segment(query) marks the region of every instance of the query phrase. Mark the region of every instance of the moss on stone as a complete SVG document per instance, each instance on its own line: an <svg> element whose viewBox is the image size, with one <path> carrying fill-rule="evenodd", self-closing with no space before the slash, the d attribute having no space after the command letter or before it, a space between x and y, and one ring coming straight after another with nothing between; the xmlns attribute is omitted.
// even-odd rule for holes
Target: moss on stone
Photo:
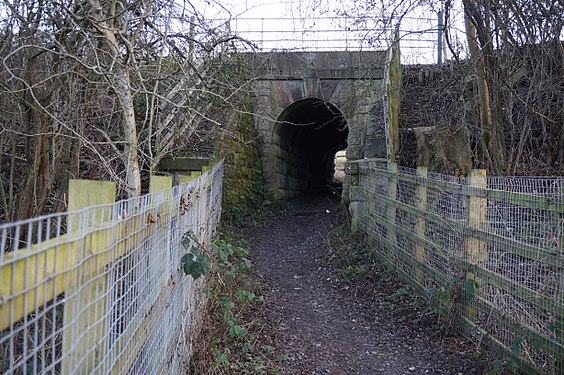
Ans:
<svg viewBox="0 0 564 375"><path fill-rule="evenodd" d="M257 133L255 129L251 103L253 98L249 97L244 105L242 110L234 114L227 126L227 131L223 132L218 148L219 155L225 158L224 194L223 198L224 220L233 221L254 211L262 206L267 199L267 194L264 181L262 163L257 147Z"/></svg>

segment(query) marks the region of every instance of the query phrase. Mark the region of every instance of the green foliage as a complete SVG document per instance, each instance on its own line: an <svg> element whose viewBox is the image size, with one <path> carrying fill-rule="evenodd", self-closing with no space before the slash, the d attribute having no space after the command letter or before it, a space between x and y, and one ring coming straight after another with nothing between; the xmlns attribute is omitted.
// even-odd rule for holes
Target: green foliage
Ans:
<svg viewBox="0 0 564 375"><path fill-rule="evenodd" d="M208 322L207 337L204 336L202 345L207 345L209 349L199 359L197 355L192 365L194 374L276 374L281 372L276 365L277 361L274 357L274 349L268 353L262 350L256 350L257 331L263 331L258 322L254 319L249 318L249 311L258 303L262 302L263 298L257 295L257 286L249 277L248 273L252 266L252 261L248 258L249 252L245 247L235 245L234 235L222 233L213 241L210 249L212 268L212 278L210 287L205 290L210 308L207 315Z"/></svg>
<svg viewBox="0 0 564 375"><path fill-rule="evenodd" d="M186 275L190 275L195 280L207 275L211 270L211 265L210 260L207 254L203 253L203 247L195 241L195 236L190 232L186 232L181 239L181 243L188 252L181 259L181 266ZM192 243L196 243L199 247L192 245Z"/></svg>
<svg viewBox="0 0 564 375"><path fill-rule="evenodd" d="M196 280L201 277L207 275L210 271L211 267L210 262L207 256L200 254L198 248L193 246L188 253L184 255L181 259L182 267L185 274L192 276Z"/></svg>
<svg viewBox="0 0 564 375"><path fill-rule="evenodd" d="M467 279L463 279L455 277L448 280L446 284L442 286L429 289L428 292L428 298L429 302L428 307L429 311L437 315L437 321L439 325L446 324L450 324L450 318L454 316L453 311L455 305L455 301L459 298L462 289L468 298L474 298L479 285L475 280L469 278Z"/></svg>
<svg viewBox="0 0 564 375"><path fill-rule="evenodd" d="M468 279L463 282L465 292L469 297L473 298L475 295L476 291L479 287L479 285L475 280L471 279Z"/></svg>
<svg viewBox="0 0 564 375"><path fill-rule="evenodd" d="M494 361L490 370L485 375L495 375L507 373L513 374L517 373L519 368L518 364L516 360L512 358L505 358L507 359L502 359Z"/></svg>
<svg viewBox="0 0 564 375"><path fill-rule="evenodd" d="M441 321L447 318L451 309L452 304L452 297L451 293L448 288L442 287L437 288L432 288L428 290L429 296L429 307L433 313L434 313L438 316L438 320Z"/></svg>
<svg viewBox="0 0 564 375"><path fill-rule="evenodd" d="M367 270L367 266L363 265L349 265L347 266L341 270L341 275L342 279L348 282L351 282L352 280L360 278L366 275Z"/></svg>
<svg viewBox="0 0 564 375"><path fill-rule="evenodd" d="M396 300L400 299L400 298L410 294L413 292L411 288L410 287L406 285L398 289L387 298L391 300Z"/></svg>
<svg viewBox="0 0 564 375"><path fill-rule="evenodd" d="M511 374L519 373L519 361L523 353L523 348L527 343L524 336L518 335L513 340L509 348L509 353L505 358L499 359L493 362L492 367L487 373L487 375L494 375L510 373ZM535 349L541 349L544 345L544 341L538 338L530 342Z"/></svg>
<svg viewBox="0 0 564 375"><path fill-rule="evenodd" d="M329 244L335 264L339 270L340 278L345 283L350 283L363 278L369 276L371 271L374 266L375 259L372 253L366 245L364 239L360 233L352 233L347 224L342 224L331 231L329 235Z"/></svg>

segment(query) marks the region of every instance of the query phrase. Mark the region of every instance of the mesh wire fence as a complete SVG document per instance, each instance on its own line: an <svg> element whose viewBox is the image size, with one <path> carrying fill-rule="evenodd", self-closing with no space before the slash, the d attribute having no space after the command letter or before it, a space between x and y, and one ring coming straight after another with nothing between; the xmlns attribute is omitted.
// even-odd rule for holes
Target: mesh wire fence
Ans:
<svg viewBox="0 0 564 375"><path fill-rule="evenodd" d="M91 207L81 211L50 215L22 222L5 224L0 227L0 374L98 374L113 373L130 374L181 373L187 366L193 336L199 319L203 281L195 281L181 271L181 258L186 252L180 241L187 234L191 245L207 246L220 218L223 163L217 163L212 169L196 179L167 190L106 205Z"/></svg>
<svg viewBox="0 0 564 375"><path fill-rule="evenodd" d="M360 20L346 16L297 17L262 17L258 18L244 17L237 17L227 20L212 20L213 23L228 30L232 34L251 44L257 49L264 52L275 51L342 51L385 50L389 48L395 28L390 26L389 22L384 19L368 19ZM402 61L409 64L422 63L435 63L439 47L437 43L437 18L411 17L402 17L403 22L402 27L398 29L401 46Z"/></svg>
<svg viewBox="0 0 564 375"><path fill-rule="evenodd" d="M372 240L376 253L403 278L431 298L433 289L444 288L449 289L452 300L448 302L454 308L457 323L480 343L485 342L503 350L526 370L546 374L563 374L564 340L564 178L538 178L488 177L483 174L472 174L466 178L427 173L424 169L417 170L392 166L372 161L360 161L359 166L359 186L362 203L359 211L359 224Z"/></svg>

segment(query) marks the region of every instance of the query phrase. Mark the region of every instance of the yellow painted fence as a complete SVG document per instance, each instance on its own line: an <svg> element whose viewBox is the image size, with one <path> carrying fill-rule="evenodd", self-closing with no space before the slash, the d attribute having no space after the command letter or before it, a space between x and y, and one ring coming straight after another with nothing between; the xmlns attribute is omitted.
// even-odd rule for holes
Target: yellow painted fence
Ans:
<svg viewBox="0 0 564 375"><path fill-rule="evenodd" d="M75 374L180 373L188 364L194 334L197 330L199 309L202 302L202 281L183 274L180 259L186 251L179 240L186 234L203 246L209 243L220 219L223 161L194 176L180 176L180 185L172 187L172 176L154 176L151 180L150 193L141 197L115 202L116 184L108 182L72 180L69 187L69 212L32 219L23 222L0 225L0 374Z"/></svg>

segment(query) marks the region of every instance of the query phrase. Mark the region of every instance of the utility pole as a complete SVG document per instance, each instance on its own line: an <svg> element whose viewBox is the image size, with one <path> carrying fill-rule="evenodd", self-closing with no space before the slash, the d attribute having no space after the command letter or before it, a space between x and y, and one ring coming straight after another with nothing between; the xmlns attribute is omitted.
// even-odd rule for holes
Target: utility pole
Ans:
<svg viewBox="0 0 564 375"><path fill-rule="evenodd" d="M444 18L444 1L440 1L440 9L438 13L438 17L437 38L437 62L438 64L442 64L443 56L443 46Z"/></svg>

